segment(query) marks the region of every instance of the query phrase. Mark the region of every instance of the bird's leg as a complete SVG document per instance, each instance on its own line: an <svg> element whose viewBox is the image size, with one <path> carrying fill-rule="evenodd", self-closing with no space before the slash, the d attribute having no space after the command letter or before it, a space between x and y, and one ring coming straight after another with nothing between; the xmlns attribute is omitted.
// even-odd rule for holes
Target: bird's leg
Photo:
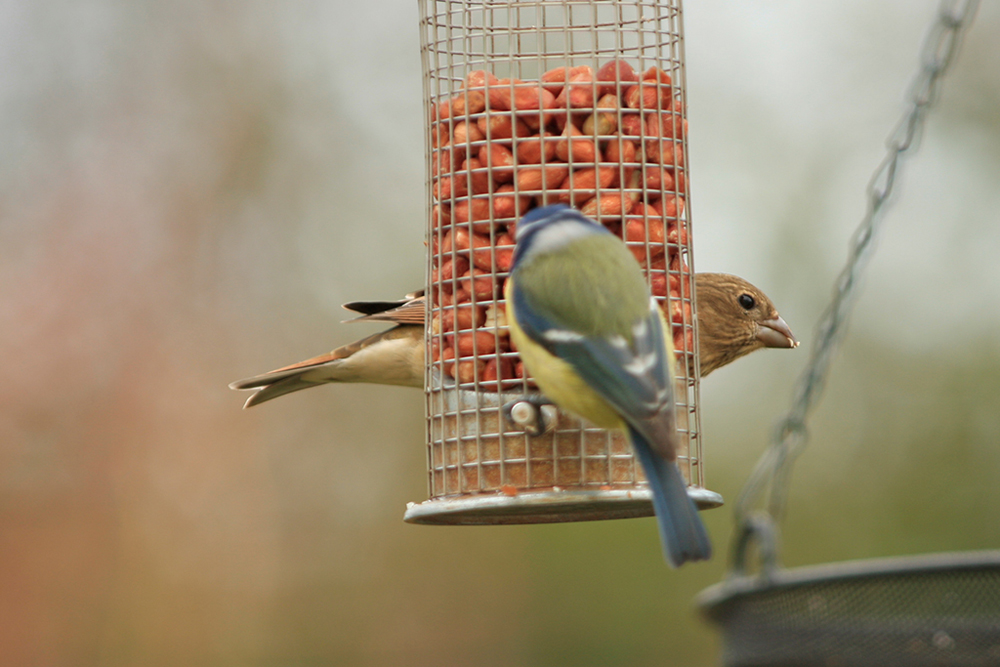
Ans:
<svg viewBox="0 0 1000 667"><path fill-rule="evenodd" d="M523 430L533 437L537 437L554 429L558 420L558 412L556 406L548 399L541 395L530 395L505 403L501 408L503 416L508 423Z"/></svg>

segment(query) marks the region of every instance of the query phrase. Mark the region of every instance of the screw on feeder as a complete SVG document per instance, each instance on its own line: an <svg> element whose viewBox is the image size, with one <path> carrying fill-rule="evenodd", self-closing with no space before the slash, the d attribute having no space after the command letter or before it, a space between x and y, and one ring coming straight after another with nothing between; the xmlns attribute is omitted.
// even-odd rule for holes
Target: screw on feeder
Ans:
<svg viewBox="0 0 1000 667"><path fill-rule="evenodd" d="M533 397L525 397L505 404L501 407L504 417L515 426L521 428L531 436L536 437L552 431L555 427L558 417L558 410L554 405L547 401Z"/></svg>

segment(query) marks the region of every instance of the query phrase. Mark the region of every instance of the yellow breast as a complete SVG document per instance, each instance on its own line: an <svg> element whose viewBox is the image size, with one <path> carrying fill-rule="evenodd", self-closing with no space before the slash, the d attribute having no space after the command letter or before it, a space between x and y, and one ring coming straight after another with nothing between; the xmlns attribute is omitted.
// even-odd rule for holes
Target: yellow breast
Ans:
<svg viewBox="0 0 1000 667"><path fill-rule="evenodd" d="M508 321L512 340L527 370L535 380L544 395L558 406L588 420L601 428L620 429L625 426L618 413L579 376L568 363L551 354L540 345L531 340L517 324L512 300L509 295L511 283L508 279L506 293Z"/></svg>

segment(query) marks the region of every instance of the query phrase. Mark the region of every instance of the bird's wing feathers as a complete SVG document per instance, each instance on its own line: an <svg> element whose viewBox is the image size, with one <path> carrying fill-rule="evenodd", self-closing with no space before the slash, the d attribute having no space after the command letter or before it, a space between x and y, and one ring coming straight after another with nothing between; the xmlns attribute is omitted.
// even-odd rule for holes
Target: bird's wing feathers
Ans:
<svg viewBox="0 0 1000 667"><path fill-rule="evenodd" d="M422 292L414 293L412 298L396 301L383 301L379 302L361 301L343 304L344 308L355 312L362 313L362 316L348 320L348 322L375 321L384 321L402 324L418 324L423 326L425 321L425 300Z"/></svg>
<svg viewBox="0 0 1000 667"><path fill-rule="evenodd" d="M524 333L551 353L571 365L593 390L612 406L631 427L643 434L649 443L665 443L674 450L676 438L673 421L673 390L665 347L663 326L657 305L651 300L650 311L632 327L633 339L631 345L623 336L599 337L584 336L551 321L534 309L521 290L513 291L514 306L518 321ZM659 452L672 461L676 455L674 451Z"/></svg>
<svg viewBox="0 0 1000 667"><path fill-rule="evenodd" d="M303 372L324 366L336 361L351 357L361 350L388 340L411 337L414 335L410 328L405 326L399 326L380 332L337 348L331 352L312 358L256 376L231 383L230 388L237 390L246 390L261 387L279 382L288 378L301 376Z"/></svg>

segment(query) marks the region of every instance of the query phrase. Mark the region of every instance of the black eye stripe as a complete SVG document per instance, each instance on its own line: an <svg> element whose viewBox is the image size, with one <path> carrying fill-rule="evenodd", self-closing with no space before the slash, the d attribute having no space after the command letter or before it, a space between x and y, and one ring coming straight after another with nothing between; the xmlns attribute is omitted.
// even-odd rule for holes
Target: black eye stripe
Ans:
<svg viewBox="0 0 1000 667"><path fill-rule="evenodd" d="M746 310L752 309L756 304L754 299L751 295L743 293L738 298L739 304Z"/></svg>

